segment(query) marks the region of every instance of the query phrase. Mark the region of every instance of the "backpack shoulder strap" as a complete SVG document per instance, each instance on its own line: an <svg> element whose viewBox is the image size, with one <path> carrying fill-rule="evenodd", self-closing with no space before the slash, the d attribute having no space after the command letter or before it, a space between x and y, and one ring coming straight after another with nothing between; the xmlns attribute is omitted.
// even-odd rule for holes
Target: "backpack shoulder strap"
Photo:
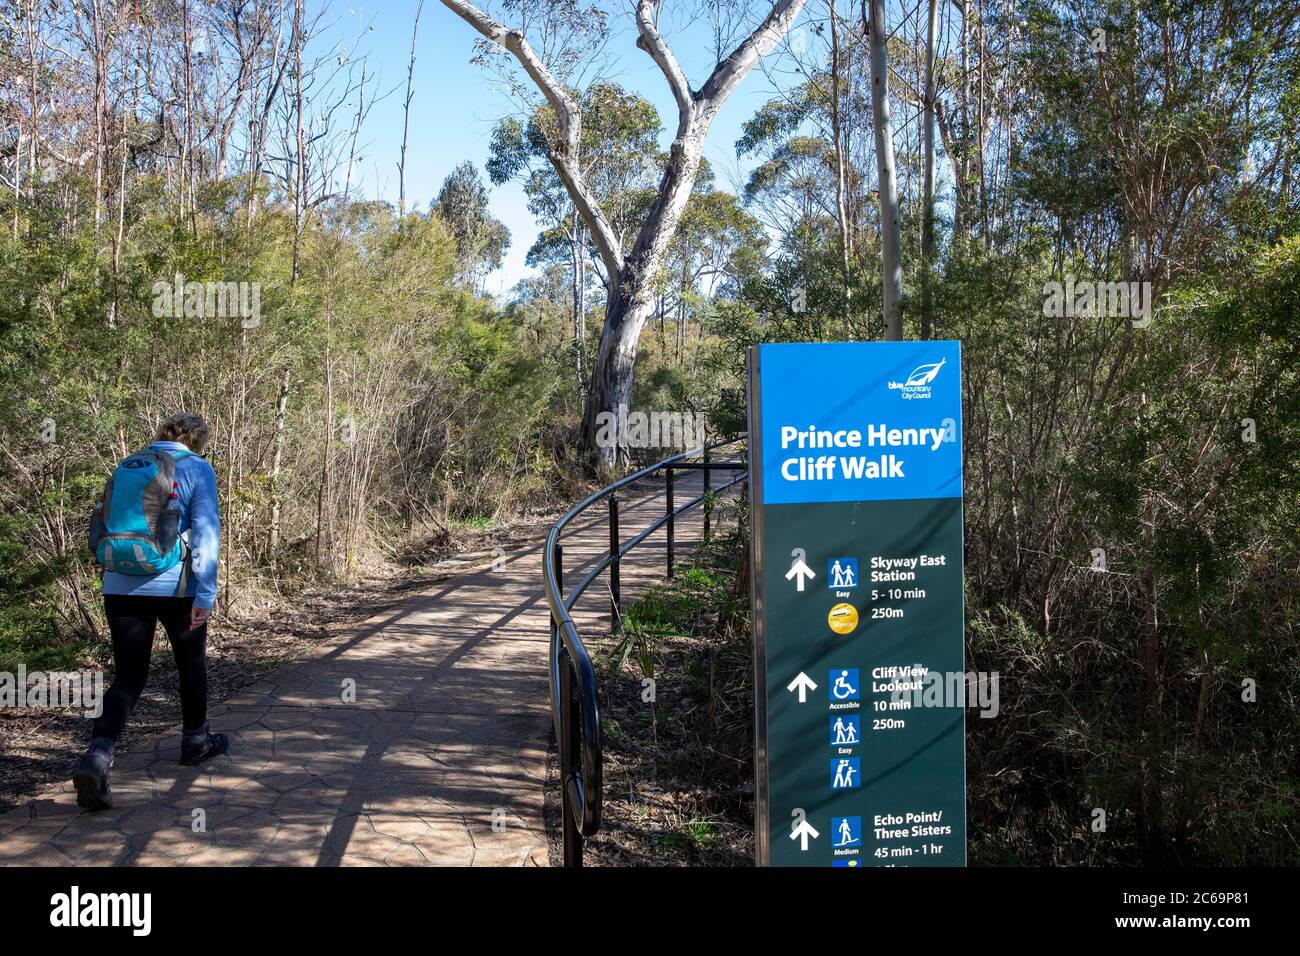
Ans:
<svg viewBox="0 0 1300 956"><path fill-rule="evenodd" d="M183 545L184 553L180 562L181 568L174 596L179 597L185 597L188 587L191 568L192 553L189 547L188 541L183 539L184 541Z"/></svg>
<svg viewBox="0 0 1300 956"><path fill-rule="evenodd" d="M186 532L181 538L183 553L181 561L181 569L175 593L176 597L184 597L188 588L189 578L191 570L192 553ZM196 453L188 449L170 452L174 464L179 464L179 462L189 457L195 457Z"/></svg>

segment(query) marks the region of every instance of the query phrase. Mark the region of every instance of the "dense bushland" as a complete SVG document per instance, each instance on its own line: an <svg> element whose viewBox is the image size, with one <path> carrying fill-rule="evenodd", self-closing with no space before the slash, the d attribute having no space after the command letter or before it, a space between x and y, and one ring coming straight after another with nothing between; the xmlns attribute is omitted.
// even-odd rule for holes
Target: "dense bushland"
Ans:
<svg viewBox="0 0 1300 956"><path fill-rule="evenodd" d="M148 441L159 418L176 407L198 411L212 423L215 439L209 453L224 493L223 608L294 578L352 576L391 555L413 535L438 536L459 520L490 518L547 499L572 393L563 365L455 277L457 247L439 214L409 215L403 222L382 203L352 203L326 207L303 235L300 274L290 282L291 224L268 213L251 230L222 208L220 183L206 209L183 223L150 208L145 198L118 276L118 313L112 326L104 320L107 275L96 278L88 235L52 232L44 241L1 239L5 288L0 324L6 404L0 426L4 515L4 647L7 662L20 653L32 665L59 660L60 635L83 639L95 632L94 579L82 545L88 508L115 460ZM155 315L155 281L170 286L179 272L187 283L247 281L260 284L260 315Z"/></svg>
<svg viewBox="0 0 1300 956"><path fill-rule="evenodd" d="M736 144L741 183L704 163L649 289L653 303L639 342L634 407L706 414L715 434L744 429L743 348L758 341L878 339L885 333L888 291L908 337L959 339L963 343L968 666L1002 674L1000 716L970 722L971 859L986 863L1300 863L1300 521L1300 188L1300 10L1288 0L1093 0L884 5L893 132L886 151L897 168L898 224L883 216L866 3L810 2L768 80L780 91L754 113ZM330 49L304 0L69 4L7 0L0 12L0 668L72 663L98 632L94 571L80 547L86 513L112 461L146 440L163 412L190 407L211 420L226 516L221 606L228 613L304 582L354 577L404 544L566 496L561 486L583 471L575 449L611 277L585 218L555 167L554 108L535 100L492 131L486 172L493 182L520 181L542 229L528 253L535 272L499 303L481 292L508 241L473 167L459 166L427 210L407 207L404 145L398 202L373 202L352 181L373 78L349 49ZM537 49L567 51L556 71L586 114L574 148L610 231L630 240L647 218L671 155L654 105L609 77L607 18L544 2L494 5L508 14L526 8ZM258 315L207 315L157 299L179 273L185 282L256 283ZM1122 304L1059 300L1075 284L1134 290ZM739 667L743 622L727 616L716 658ZM707 565L698 593L714 595L740 552ZM895 229L902 255L901 290L880 268ZM194 53L198 28L225 44L225 58ZM711 634L695 594L689 633ZM674 647L677 662L713 653L700 644ZM698 692L742 686L734 672Z"/></svg>

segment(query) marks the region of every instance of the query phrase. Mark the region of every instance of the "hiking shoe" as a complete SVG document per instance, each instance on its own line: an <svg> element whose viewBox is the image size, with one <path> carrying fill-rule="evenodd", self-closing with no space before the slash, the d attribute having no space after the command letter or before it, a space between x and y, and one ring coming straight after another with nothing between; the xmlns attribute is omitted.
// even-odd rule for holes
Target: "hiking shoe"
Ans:
<svg viewBox="0 0 1300 956"><path fill-rule="evenodd" d="M188 766L197 765L213 757L218 756L227 752L229 743L226 735L208 733L206 738L196 743L190 743L183 738L181 748L180 764Z"/></svg>
<svg viewBox="0 0 1300 956"><path fill-rule="evenodd" d="M100 750L92 749L87 751L72 779L77 792L77 802L80 807L93 811L107 810L113 806L111 789L108 782L108 771L112 764L112 756Z"/></svg>

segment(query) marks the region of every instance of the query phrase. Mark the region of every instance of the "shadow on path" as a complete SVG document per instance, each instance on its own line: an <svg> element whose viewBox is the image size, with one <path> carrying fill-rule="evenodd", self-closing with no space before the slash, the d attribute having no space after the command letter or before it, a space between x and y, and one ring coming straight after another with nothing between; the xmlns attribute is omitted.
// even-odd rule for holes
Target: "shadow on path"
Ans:
<svg viewBox="0 0 1300 956"><path fill-rule="evenodd" d="M498 564L458 574L425 590L302 660L267 675L211 712L213 726L231 735L231 753L199 768L180 767L176 734L146 739L118 757L112 774L115 809L94 815L80 812L69 784L54 787L0 818L0 865L546 865L547 857L543 796L550 729L547 665L549 611L541 587L541 544L506 555ZM608 551L608 532L602 511L578 522L563 539L567 580L577 581ZM664 533L660 531L623 561L624 603L664 573ZM664 511L662 485L644 485L621 502L624 541ZM574 619L593 636L608 627L608 591L602 579L578 603ZM685 554L701 527L698 509L678 521L678 554ZM700 491L700 475L693 474L677 480L679 505Z"/></svg>

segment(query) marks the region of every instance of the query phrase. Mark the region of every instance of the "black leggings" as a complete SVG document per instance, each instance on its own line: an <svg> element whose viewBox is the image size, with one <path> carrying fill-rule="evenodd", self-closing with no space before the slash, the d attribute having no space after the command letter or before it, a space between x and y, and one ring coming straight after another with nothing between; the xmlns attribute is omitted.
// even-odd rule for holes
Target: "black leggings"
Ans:
<svg viewBox="0 0 1300 956"><path fill-rule="evenodd" d="M105 608L112 637L115 665L114 680L105 697L102 713L93 724L92 737L117 741L129 715L146 685L156 624L160 620L171 644L179 676L183 729L197 732L205 724L207 705L206 643L207 624L191 631L190 621L193 598L116 595L104 595Z"/></svg>

